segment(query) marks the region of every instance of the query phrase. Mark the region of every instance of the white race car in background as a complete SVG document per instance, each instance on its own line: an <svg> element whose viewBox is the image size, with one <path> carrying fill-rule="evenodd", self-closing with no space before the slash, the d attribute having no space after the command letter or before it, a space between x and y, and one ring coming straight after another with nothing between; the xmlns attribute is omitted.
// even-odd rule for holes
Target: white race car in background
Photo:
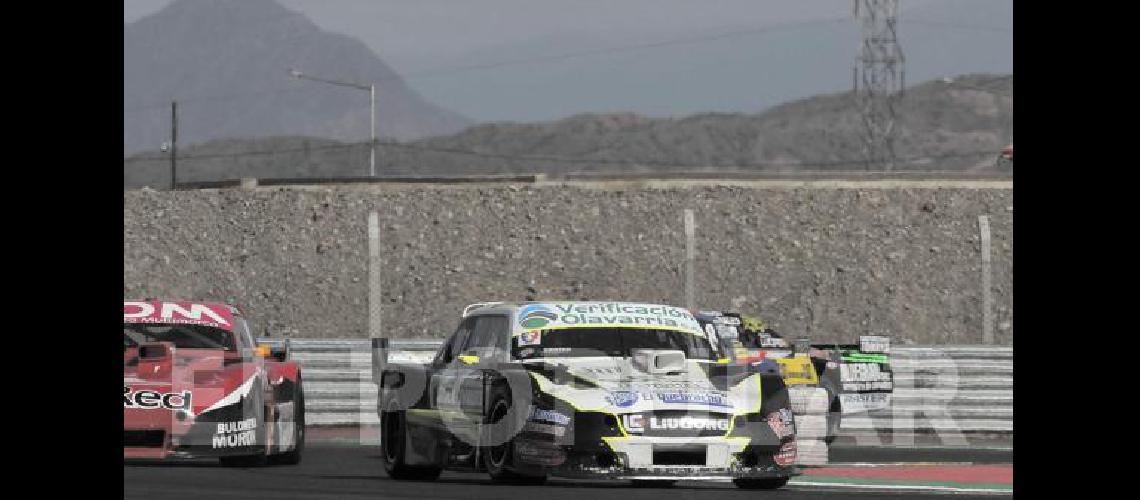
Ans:
<svg viewBox="0 0 1140 500"><path fill-rule="evenodd" d="M738 487L748 489L780 488L796 473L796 428L787 390L775 363L733 364L719 355L690 311L666 305L607 302L478 303L466 308L455 332L445 341L429 365L389 363L386 338L373 340L373 376L379 387L378 410L381 420L384 468L395 479L434 479L445 469L486 471L496 481L540 483L548 476L619 479L667 487L678 480L731 479Z"/></svg>

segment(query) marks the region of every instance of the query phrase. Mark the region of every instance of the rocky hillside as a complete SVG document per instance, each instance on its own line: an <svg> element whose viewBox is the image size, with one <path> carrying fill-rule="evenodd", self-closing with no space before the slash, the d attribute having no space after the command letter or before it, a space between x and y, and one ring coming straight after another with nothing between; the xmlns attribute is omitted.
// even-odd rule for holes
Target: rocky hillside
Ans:
<svg viewBox="0 0 1140 500"><path fill-rule="evenodd" d="M700 308L738 308L759 313L780 332L825 341L851 340L860 333L887 333L901 343L966 344L981 342L983 328L979 215L991 216L995 338L1003 344L1012 344L1012 189L774 189L734 187L605 190L556 186L545 187L387 188L358 186L339 188L175 191L131 190L124 193L124 295L234 300L246 306L260 334L301 337L367 337L367 213L377 209L381 221L383 317L386 335L393 337L440 337L454 328L463 305L488 300L563 299L650 301L683 304L684 209L694 209L697 226L696 290Z"/></svg>

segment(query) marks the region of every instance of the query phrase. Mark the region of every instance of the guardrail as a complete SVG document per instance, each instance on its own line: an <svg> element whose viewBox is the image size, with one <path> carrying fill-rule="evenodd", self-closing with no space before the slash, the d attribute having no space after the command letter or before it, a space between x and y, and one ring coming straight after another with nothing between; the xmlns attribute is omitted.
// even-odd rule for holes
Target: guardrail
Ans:
<svg viewBox="0 0 1140 500"><path fill-rule="evenodd" d="M391 183L441 183L445 184L460 183L533 183L540 182L543 177L541 174L489 174L477 176L466 175L408 176L350 177L275 178L261 178L255 179L255 185L262 186L279 186L302 185ZM180 190L203 189L215 189L234 188L242 185L242 179L226 179L210 181L186 181L177 183L176 188Z"/></svg>
<svg viewBox="0 0 1140 500"><path fill-rule="evenodd" d="M1012 181L1012 172L998 171L971 172L967 171L894 171L890 172L837 170L833 171L780 171L724 170L717 169L690 171L623 172L582 171L559 173L531 173L456 175L396 175L287 178L266 178L248 179L254 186L287 186L341 184L454 184L487 183L537 184L548 181L560 182L701 181L705 180L720 181L883 181L887 180L912 181ZM220 179L197 181L178 181L175 189L184 190L237 188L243 186L243 179Z"/></svg>
<svg viewBox="0 0 1140 500"><path fill-rule="evenodd" d="M864 415L845 415L841 432L854 434L870 432L960 433L1010 434L1013 429L1013 348L1006 346L892 346L892 368L895 374L895 387L892 408ZM371 380L371 354L369 340L318 340L298 339L290 341L292 357L303 365L308 424L316 426L376 425L376 387ZM439 340L394 340L390 343L393 361L426 362L431 359L439 345Z"/></svg>

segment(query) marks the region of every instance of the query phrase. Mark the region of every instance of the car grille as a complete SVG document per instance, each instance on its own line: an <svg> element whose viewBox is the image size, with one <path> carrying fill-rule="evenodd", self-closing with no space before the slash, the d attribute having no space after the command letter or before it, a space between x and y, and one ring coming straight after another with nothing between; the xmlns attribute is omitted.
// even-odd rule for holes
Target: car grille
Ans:
<svg viewBox="0 0 1140 500"><path fill-rule="evenodd" d="M702 466L706 465L706 447L701 447L696 449L684 450L654 450L653 455L653 465L658 466L665 465L694 466Z"/></svg>
<svg viewBox="0 0 1140 500"><path fill-rule="evenodd" d="M124 447L149 448L158 448L163 446L165 438L165 431L161 430L124 430Z"/></svg>

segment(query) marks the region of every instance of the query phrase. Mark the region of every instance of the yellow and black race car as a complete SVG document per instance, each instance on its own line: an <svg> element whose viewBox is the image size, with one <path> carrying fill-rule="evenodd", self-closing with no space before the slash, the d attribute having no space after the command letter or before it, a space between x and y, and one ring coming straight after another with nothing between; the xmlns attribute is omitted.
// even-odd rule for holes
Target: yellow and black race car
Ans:
<svg viewBox="0 0 1140 500"><path fill-rule="evenodd" d="M735 364L751 364L766 360L777 361L786 386L818 386L826 389L828 396L827 442L833 441L840 427L843 415L884 409L890 406L894 385L889 356L890 338L882 336L859 336L859 344L811 344L807 338L790 343L769 327L760 318L734 312L698 311L694 315L724 357L730 357Z"/></svg>
<svg viewBox="0 0 1140 500"><path fill-rule="evenodd" d="M615 302L528 302L474 304L466 308L457 330L443 343L431 364L391 363L385 338L373 340L373 379L377 382L383 463L389 476L398 479L435 479L443 469L485 471L496 481L542 483L547 476L631 480L638 484L670 485L679 480L731 480L741 489L779 489L796 473L796 429L788 392L774 362L740 365L721 358L692 314L686 309L664 305Z"/></svg>

